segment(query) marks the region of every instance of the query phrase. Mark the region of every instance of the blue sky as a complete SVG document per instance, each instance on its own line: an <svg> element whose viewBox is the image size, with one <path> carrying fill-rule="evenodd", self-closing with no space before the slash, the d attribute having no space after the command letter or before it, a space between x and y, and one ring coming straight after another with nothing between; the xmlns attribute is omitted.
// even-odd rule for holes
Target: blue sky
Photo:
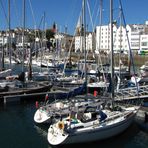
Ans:
<svg viewBox="0 0 148 148"><path fill-rule="evenodd" d="M46 28L50 28L52 26L53 22L56 22L58 29L62 32L64 32L64 29L66 25L68 28L68 33L73 34L81 11L82 4L82 0L26 0L26 27L31 28L35 28L35 24L38 28L42 29L44 25L39 25L41 22L42 17L45 11L45 23ZM148 11L147 7L148 5L148 0L122 0L123 11L124 13L125 19L127 24L141 24L145 23L146 20L148 20ZM99 6L99 0L87 0L89 4L86 8L87 16L87 18L86 18L89 30L91 31L93 27L99 24L99 12L98 14ZM22 26L22 0L10 0L11 2L11 28L16 28L14 27ZM6 21L6 16L8 13L8 0L0 0L0 23L0 30L4 30L8 28L8 24ZM103 0L103 12L102 23L106 25L109 21L109 1L111 0ZM114 19L118 20L119 18L119 0L114 0ZM88 7L89 9L91 11L88 11Z"/></svg>

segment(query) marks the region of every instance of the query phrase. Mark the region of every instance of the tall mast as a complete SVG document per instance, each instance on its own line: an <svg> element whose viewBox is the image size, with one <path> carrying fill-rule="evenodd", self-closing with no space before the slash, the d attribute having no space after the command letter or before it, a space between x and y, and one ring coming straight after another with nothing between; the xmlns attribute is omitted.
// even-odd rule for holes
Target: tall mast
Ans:
<svg viewBox="0 0 148 148"><path fill-rule="evenodd" d="M22 43L23 55L22 60L23 58L22 65L22 72L24 72L24 59L25 51L24 42L25 28L25 0L23 0L23 24L22 37Z"/></svg>
<svg viewBox="0 0 148 148"><path fill-rule="evenodd" d="M102 0L100 0L100 10L99 21L100 21L99 25L100 23L99 27L100 25L99 32L99 53L100 51L101 44L100 46L101 42L101 33L102 19L102 2L103 4Z"/></svg>
<svg viewBox="0 0 148 148"><path fill-rule="evenodd" d="M122 43L122 12L120 7L120 34L119 32L120 38L120 47L119 58L119 77L121 77L121 62L123 61L120 62L121 59L122 61L121 57L121 53ZM117 82L119 83L121 82ZM119 85L120 85L121 84L119 84Z"/></svg>
<svg viewBox="0 0 148 148"><path fill-rule="evenodd" d="M87 71L86 58L86 9L85 11L86 4L86 0L83 0L83 5L82 9L83 7L82 14L82 22L83 36L83 41L84 53L85 67L85 74L84 72L85 76L86 88L86 95L87 93Z"/></svg>
<svg viewBox="0 0 148 148"><path fill-rule="evenodd" d="M2 65L1 70L3 71L5 69L4 62L4 34L2 32L2 60L1 61Z"/></svg>
<svg viewBox="0 0 148 148"><path fill-rule="evenodd" d="M133 63L133 61L132 54L130 48L129 47L128 55L128 66L129 76L131 72L131 63L134 67ZM121 0L119 0L120 6L120 11L123 19L124 25L126 25L124 16L123 11ZM128 34L126 29L126 33L128 44L130 46Z"/></svg>
<svg viewBox="0 0 148 148"><path fill-rule="evenodd" d="M11 69L12 66L11 61L11 53L12 55L11 51L12 53L11 48L11 43L10 30L11 26L10 28L10 0L8 0L8 33L9 31L8 35L9 33L8 41L9 53L9 57L10 63L9 68Z"/></svg>
<svg viewBox="0 0 148 148"><path fill-rule="evenodd" d="M111 35L110 38L110 42L111 56L111 92L112 104L114 102L114 60L113 56L114 58L113 47L113 0L110 0L110 31ZM115 106L114 105L114 104L111 105Z"/></svg>

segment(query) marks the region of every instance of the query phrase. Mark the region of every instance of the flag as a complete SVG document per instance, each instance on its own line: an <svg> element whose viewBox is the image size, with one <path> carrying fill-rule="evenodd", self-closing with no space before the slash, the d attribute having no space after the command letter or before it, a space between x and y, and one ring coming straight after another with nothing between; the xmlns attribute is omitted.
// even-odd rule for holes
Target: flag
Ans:
<svg viewBox="0 0 148 148"><path fill-rule="evenodd" d="M39 109L39 104L37 100L35 104L37 109L38 107Z"/></svg>
<svg viewBox="0 0 148 148"><path fill-rule="evenodd" d="M98 96L97 95L97 91L95 89L94 91L94 97Z"/></svg>

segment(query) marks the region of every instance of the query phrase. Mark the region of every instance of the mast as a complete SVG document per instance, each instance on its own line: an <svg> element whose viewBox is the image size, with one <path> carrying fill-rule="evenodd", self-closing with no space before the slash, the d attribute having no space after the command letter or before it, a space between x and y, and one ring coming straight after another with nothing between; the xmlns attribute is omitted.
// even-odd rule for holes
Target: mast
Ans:
<svg viewBox="0 0 148 148"><path fill-rule="evenodd" d="M45 35L44 30L45 32L44 28L45 30L45 11L43 14L43 19L42 17L43 21L42 28L41 41L41 51L40 49L41 57L41 63L40 67L41 69L40 70L42 71L42 65L44 53L44 43Z"/></svg>
<svg viewBox="0 0 148 148"><path fill-rule="evenodd" d="M23 24L22 37L22 47L23 51L22 64L22 71L24 74L24 59L25 51L24 42L25 28L25 0L23 0Z"/></svg>
<svg viewBox="0 0 148 148"><path fill-rule="evenodd" d="M134 67L132 55L130 47L129 39L128 34L126 29L126 34L129 47L128 56L128 66L129 76L131 72L131 63ZM119 0L120 8L120 9L122 16L125 27L126 25L125 18L124 17L122 5L121 0Z"/></svg>
<svg viewBox="0 0 148 148"><path fill-rule="evenodd" d="M5 68L4 63L4 35L2 33L2 59L1 64L2 62L2 68L1 66L2 70L1 68L2 72Z"/></svg>
<svg viewBox="0 0 148 148"><path fill-rule="evenodd" d="M113 104L114 100L114 60L113 56L114 58L113 47L113 0L110 0L110 31L111 35L110 38L110 42L111 56L111 93L112 103L112 107L114 107L114 102Z"/></svg>
<svg viewBox="0 0 148 148"><path fill-rule="evenodd" d="M9 33L8 40L9 53L9 57L10 63L9 67L11 70L12 65L11 60L12 51L11 50L11 43L10 30L11 26L10 28L10 0L8 0L8 31L9 31L8 35Z"/></svg>
<svg viewBox="0 0 148 148"><path fill-rule="evenodd" d="M99 18L99 43L97 43L98 45L98 54L99 52L97 59L98 57L97 61L98 66L99 64L99 55L101 51L100 52L101 47L100 49L101 45L101 33L102 19L102 8L103 0L100 0L100 4L99 11L100 11ZM100 79L100 74L99 76L99 81Z"/></svg>
<svg viewBox="0 0 148 148"><path fill-rule="evenodd" d="M100 47L101 47L100 43L101 45L101 33L102 19L102 2L103 4L102 0L100 0L100 14L99 19L100 23L99 27L100 25L99 32L99 53L100 51Z"/></svg>
<svg viewBox="0 0 148 148"><path fill-rule="evenodd" d="M32 45L29 50L29 66L28 75L28 79L31 80L32 78Z"/></svg>
<svg viewBox="0 0 148 148"><path fill-rule="evenodd" d="M120 34L119 32L120 38L120 46L119 59L119 78L121 78L121 63L122 61L121 56L121 52L122 42L121 44L122 40L122 12L120 8ZM121 82L117 82L119 83ZM120 61L121 61L121 62L120 63ZM121 84L119 84L119 85L120 85Z"/></svg>
<svg viewBox="0 0 148 148"><path fill-rule="evenodd" d="M83 43L84 47L84 53L85 67L85 74L84 72L85 76L86 88L86 95L87 93L87 71L86 58L86 9L85 11L86 4L86 0L83 0L83 7L82 14L83 18L82 16L82 21L83 25L82 23L83 35L83 41L84 45Z"/></svg>

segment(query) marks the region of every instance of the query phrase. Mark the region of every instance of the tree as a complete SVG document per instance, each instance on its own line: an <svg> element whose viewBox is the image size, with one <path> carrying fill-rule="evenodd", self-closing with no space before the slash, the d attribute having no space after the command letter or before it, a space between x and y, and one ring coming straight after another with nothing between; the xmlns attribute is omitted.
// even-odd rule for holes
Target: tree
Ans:
<svg viewBox="0 0 148 148"><path fill-rule="evenodd" d="M52 37L53 39L55 34L54 31L52 29L47 29L46 32L46 37L49 42Z"/></svg>

